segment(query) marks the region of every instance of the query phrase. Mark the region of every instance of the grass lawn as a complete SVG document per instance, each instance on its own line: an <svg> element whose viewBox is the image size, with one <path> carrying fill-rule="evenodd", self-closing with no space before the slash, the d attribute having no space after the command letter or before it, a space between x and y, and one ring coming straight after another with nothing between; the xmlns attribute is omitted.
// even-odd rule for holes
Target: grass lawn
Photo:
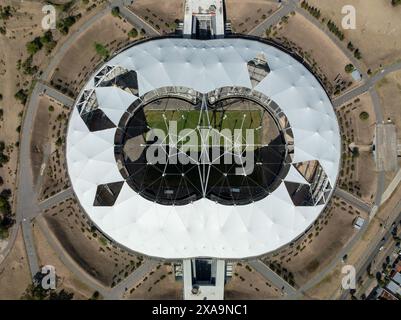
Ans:
<svg viewBox="0 0 401 320"><path fill-rule="evenodd" d="M154 129L162 129L167 133L170 121L177 121L177 134L184 129L195 129L199 126L207 128L209 124L216 130L221 131L228 128L233 133L235 129L242 129L243 140L246 138L246 129L254 129L255 144L260 143L262 130L257 129L261 126L263 111L259 110L249 111L231 110L223 112L221 111L214 111L202 112L199 110L168 110L164 111L156 110L146 110L145 113L147 124L150 127ZM200 138L198 140L200 143Z"/></svg>

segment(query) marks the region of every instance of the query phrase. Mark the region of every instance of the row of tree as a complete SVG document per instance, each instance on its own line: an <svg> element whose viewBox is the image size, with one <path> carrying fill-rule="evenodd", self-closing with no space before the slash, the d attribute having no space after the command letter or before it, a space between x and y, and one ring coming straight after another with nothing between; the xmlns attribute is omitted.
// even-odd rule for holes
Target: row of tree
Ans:
<svg viewBox="0 0 401 320"><path fill-rule="evenodd" d="M313 16L317 19L320 19L321 15L321 10L313 6L309 5L307 1L303 1L301 4L301 7L306 10Z"/></svg>

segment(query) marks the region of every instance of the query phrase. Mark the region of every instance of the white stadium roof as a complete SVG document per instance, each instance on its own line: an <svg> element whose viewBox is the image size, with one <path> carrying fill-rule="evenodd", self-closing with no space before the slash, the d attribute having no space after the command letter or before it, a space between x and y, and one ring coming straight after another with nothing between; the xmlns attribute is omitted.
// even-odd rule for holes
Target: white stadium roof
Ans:
<svg viewBox="0 0 401 320"><path fill-rule="evenodd" d="M68 170L74 191L82 207L93 221L109 238L134 251L150 256L165 258L213 257L218 258L243 258L261 255L279 248L301 235L317 218L327 202L313 206L295 206L283 181L274 192L263 199L247 205L228 206L217 203L205 198L183 206L167 206L150 201L138 195L125 181L114 205L109 207L93 206L98 185L124 181L117 165L114 152L116 127L91 132L80 115L79 104L88 92L95 92L99 110L103 111L115 126L129 106L140 96L161 87L182 86L204 93L223 87L236 86L256 90L276 102L288 118L294 137L294 163L318 160L326 175L331 186L336 184L341 151L339 129L332 105L323 88L308 69L289 55L274 47L258 41L236 38L204 41L172 38L144 42L133 46L108 61L86 85L71 115L67 138L67 158ZM116 67L135 71L137 75L138 90L137 95L116 87L97 87L97 79ZM248 62L261 55L266 56L271 72L253 88L247 66ZM284 181L308 183L292 165Z"/></svg>

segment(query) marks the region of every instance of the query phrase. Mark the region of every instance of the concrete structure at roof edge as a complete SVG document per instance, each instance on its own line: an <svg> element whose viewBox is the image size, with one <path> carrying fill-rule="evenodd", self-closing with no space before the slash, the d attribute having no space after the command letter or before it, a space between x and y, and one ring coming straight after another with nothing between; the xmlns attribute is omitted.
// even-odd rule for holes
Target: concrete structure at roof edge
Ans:
<svg viewBox="0 0 401 320"><path fill-rule="evenodd" d="M86 84L78 98L71 116L67 136L67 166L73 189L82 207L95 225L110 239L131 250L148 256L175 260L184 258L184 298L205 297L198 292L207 292L207 297L222 297L222 278L211 281L202 291L202 283L197 290L186 292L196 284L196 264L205 267L205 262L196 263L198 257L210 257L209 274L221 274L225 259L245 259L277 250L302 235L318 217L331 197L337 180L341 151L339 128L331 102L320 83L306 67L285 52L260 41L229 37L231 38L205 40L172 38L150 40L135 45L121 52L103 65ZM116 142L124 130L121 124L134 114L132 105L139 108L151 97L166 94L176 96L180 94L194 98L198 95L210 101L218 100L223 93L244 99L254 100L272 113L286 139L282 176L277 177L276 185L265 198L242 205L225 205L204 197L180 206L162 204L144 197L132 188L123 174L124 170L116 154ZM186 14L184 25L191 24L189 35L193 38L197 33L191 32L200 25L193 15ZM222 1L201 1L201 4L215 2L214 7L224 16ZM224 20L218 20L214 30L224 30ZM189 0L185 7L192 7L196 1ZM221 31L207 34L213 39ZM308 196L308 200L300 201L303 195Z"/></svg>

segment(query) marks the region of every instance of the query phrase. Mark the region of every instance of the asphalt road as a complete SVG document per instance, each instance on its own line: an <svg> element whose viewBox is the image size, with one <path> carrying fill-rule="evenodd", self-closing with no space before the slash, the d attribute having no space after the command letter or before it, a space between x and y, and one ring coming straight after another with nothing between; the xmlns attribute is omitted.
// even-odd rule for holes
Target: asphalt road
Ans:
<svg viewBox="0 0 401 320"><path fill-rule="evenodd" d="M21 131L20 154L20 160L17 178L17 195L16 224L7 249L6 256L15 241L18 223L24 222L22 226L24 239L28 256L31 273L35 275L39 268L32 233L31 225L29 220L40 212L34 190L30 160L30 138L33 127L33 121L38 105L38 97L45 87L41 84L37 84L31 96L25 113ZM48 81L51 76L52 72L68 49L86 29L103 16L111 11L109 7L91 18L75 33L69 37L51 61L49 65L43 73L41 79ZM363 85L348 92L333 101L335 105L340 105L374 87L375 83L389 73L401 69L401 62L383 69L382 71L371 78ZM295 6L296 1L290 1L271 17L250 32L254 35L262 35L268 27L277 23L284 16L295 10L319 27L318 22L301 9ZM118 5L122 15L129 22L139 27L144 28L148 35L158 35L158 32L124 6L124 1L111 1L110 6ZM292 287L271 270L260 265L263 262L255 261L254 268L258 270L270 280L282 285L287 293L293 295ZM62 95L52 88L47 87L48 95L67 105L71 105L71 99ZM324 272L304 286L301 291L318 283L330 271L328 267ZM338 261L358 239L355 237L342 251L333 262L330 267L334 267ZM134 273L115 290L120 293L127 283L138 280ZM343 44L331 34L324 30L329 37L342 49ZM376 107L380 104L375 103L376 116L378 121L382 121L380 108ZM91 287L97 290L105 296L109 294L92 282ZM343 50L357 68L359 64L347 50ZM85 283L88 283L88 273L83 275L78 271ZM64 254L62 246L57 252L62 255ZM363 235L364 228L358 234ZM377 94L373 99L378 100ZM382 192L378 192L380 198ZM51 199L49 203L53 203Z"/></svg>
<svg viewBox="0 0 401 320"><path fill-rule="evenodd" d="M397 205L392 211L392 213L389 218L384 225L380 233L378 233L374 241L371 242L365 256L367 259L361 259L356 267L357 272L356 279L358 279L366 272L368 267L374 260L379 252L381 247L385 245L390 238L392 238L391 231L391 226L394 222L398 225L401 220L401 200ZM349 294L349 291L344 291L340 299L346 299Z"/></svg>

